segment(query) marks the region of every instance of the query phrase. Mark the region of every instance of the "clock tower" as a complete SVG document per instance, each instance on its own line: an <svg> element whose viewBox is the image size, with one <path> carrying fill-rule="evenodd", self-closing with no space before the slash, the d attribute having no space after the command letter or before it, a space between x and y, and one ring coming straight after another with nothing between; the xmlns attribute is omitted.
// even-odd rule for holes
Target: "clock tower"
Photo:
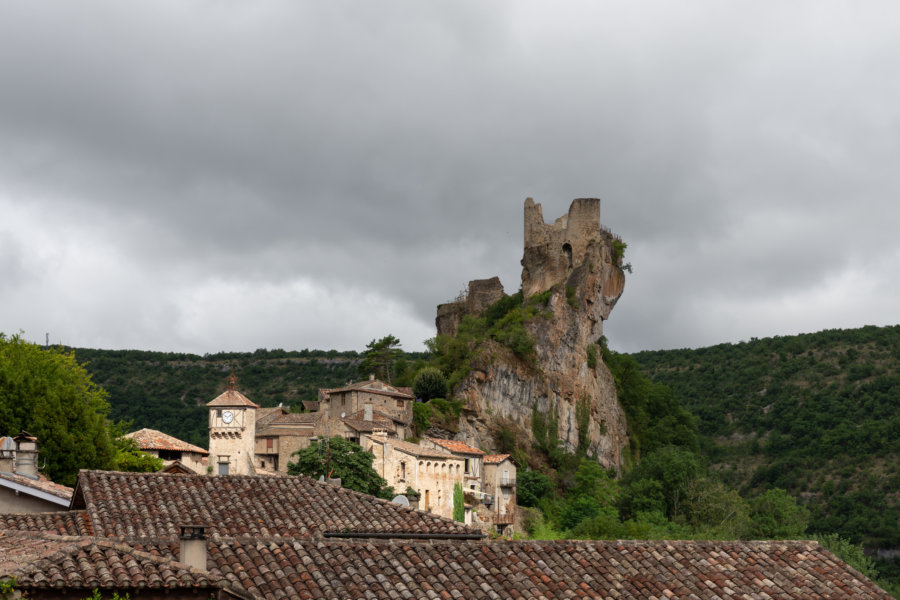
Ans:
<svg viewBox="0 0 900 600"><path fill-rule="evenodd" d="M228 378L226 391L207 404L209 411L209 463L213 474L222 475L232 474L245 475L256 474L253 462L254 454L256 410L260 407L236 390L236 378L233 372Z"/></svg>

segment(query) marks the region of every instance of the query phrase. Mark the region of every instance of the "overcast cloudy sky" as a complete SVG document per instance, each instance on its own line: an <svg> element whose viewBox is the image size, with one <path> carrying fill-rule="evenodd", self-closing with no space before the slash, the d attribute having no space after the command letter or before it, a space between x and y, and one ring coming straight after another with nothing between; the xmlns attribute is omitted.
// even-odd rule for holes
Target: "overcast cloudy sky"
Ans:
<svg viewBox="0 0 900 600"><path fill-rule="evenodd" d="M370 339L393 333L412 351L434 334L434 310L473 279L499 275L509 293L519 288L523 201L529 195L542 204L547 221L562 215L575 197L601 197L604 224L624 238L634 271L605 331L618 351L699 346L744 339L900 321L900 6L893 2L590 2L466 1L428 2L178 1L110 2L3 2L0 12L0 331L74 346L204 352L266 348L362 349Z"/></svg>

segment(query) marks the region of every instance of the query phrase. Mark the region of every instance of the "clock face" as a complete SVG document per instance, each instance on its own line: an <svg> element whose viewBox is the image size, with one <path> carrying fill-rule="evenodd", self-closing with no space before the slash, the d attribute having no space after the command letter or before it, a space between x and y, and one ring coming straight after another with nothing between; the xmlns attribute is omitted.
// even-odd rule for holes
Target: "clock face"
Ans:
<svg viewBox="0 0 900 600"><path fill-rule="evenodd" d="M231 411L224 411L222 415L222 419L224 423L229 424L233 421L234 417L234 413Z"/></svg>

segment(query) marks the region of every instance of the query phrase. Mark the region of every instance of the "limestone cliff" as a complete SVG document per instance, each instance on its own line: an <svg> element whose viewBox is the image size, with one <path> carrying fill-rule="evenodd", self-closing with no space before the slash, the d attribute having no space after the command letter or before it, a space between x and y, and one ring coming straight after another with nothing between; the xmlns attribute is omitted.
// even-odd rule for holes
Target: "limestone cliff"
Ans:
<svg viewBox="0 0 900 600"><path fill-rule="evenodd" d="M551 290L543 315L530 320L524 325L536 341L536 361L528 364L503 347L491 341L484 342L488 347L454 391L454 396L467 399L467 408L459 422L460 436L485 449L493 449L492 431L499 422L514 422L525 436L532 438L531 422L534 408L546 415L555 410L559 438L569 451L574 451L578 444L578 405L585 402L591 411L587 429L588 453L607 466L619 467L627 440L625 416L617 400L614 382L595 347L589 350L603 334L603 324L623 291L625 278L621 267L621 241L600 225L600 199L575 199L567 215L550 224L544 223L540 205L529 198L525 203L525 227L522 281L524 299ZM464 314L479 314L504 294L498 279L470 281L468 295L452 303L439 306L436 322L439 334L454 335Z"/></svg>

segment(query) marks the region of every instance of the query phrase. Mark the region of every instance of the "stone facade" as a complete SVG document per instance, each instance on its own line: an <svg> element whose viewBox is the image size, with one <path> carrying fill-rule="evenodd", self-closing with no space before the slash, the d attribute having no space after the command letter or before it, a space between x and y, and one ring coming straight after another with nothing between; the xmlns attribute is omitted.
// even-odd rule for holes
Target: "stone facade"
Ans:
<svg viewBox="0 0 900 600"><path fill-rule="evenodd" d="M228 474L243 475L256 474L255 460L256 410L260 407L236 390L236 378L232 374L228 380L228 387L225 392L207 404L209 410L209 465L213 474L224 475Z"/></svg>
<svg viewBox="0 0 900 600"><path fill-rule="evenodd" d="M431 448L381 436L371 435L364 435L361 440L362 447L374 455L373 467L397 493L403 493L410 487L419 494L419 509L431 512L443 517L453 518L453 490L456 483L465 484L464 474L465 460L444 450Z"/></svg>
<svg viewBox="0 0 900 600"><path fill-rule="evenodd" d="M385 383L371 376L367 381L352 383L340 388L320 390L319 399L319 412L325 413L329 419L340 419L357 412L366 410L367 405L372 410L378 411L390 416L396 422L408 426L412 420L412 407L415 399L412 394ZM405 437L407 431L398 432L398 437Z"/></svg>
<svg viewBox="0 0 900 600"><path fill-rule="evenodd" d="M493 523L498 533L506 534L510 533L514 526L516 514L517 496L516 491L517 487L516 466L508 454L490 455L484 457L484 491L493 499Z"/></svg>

